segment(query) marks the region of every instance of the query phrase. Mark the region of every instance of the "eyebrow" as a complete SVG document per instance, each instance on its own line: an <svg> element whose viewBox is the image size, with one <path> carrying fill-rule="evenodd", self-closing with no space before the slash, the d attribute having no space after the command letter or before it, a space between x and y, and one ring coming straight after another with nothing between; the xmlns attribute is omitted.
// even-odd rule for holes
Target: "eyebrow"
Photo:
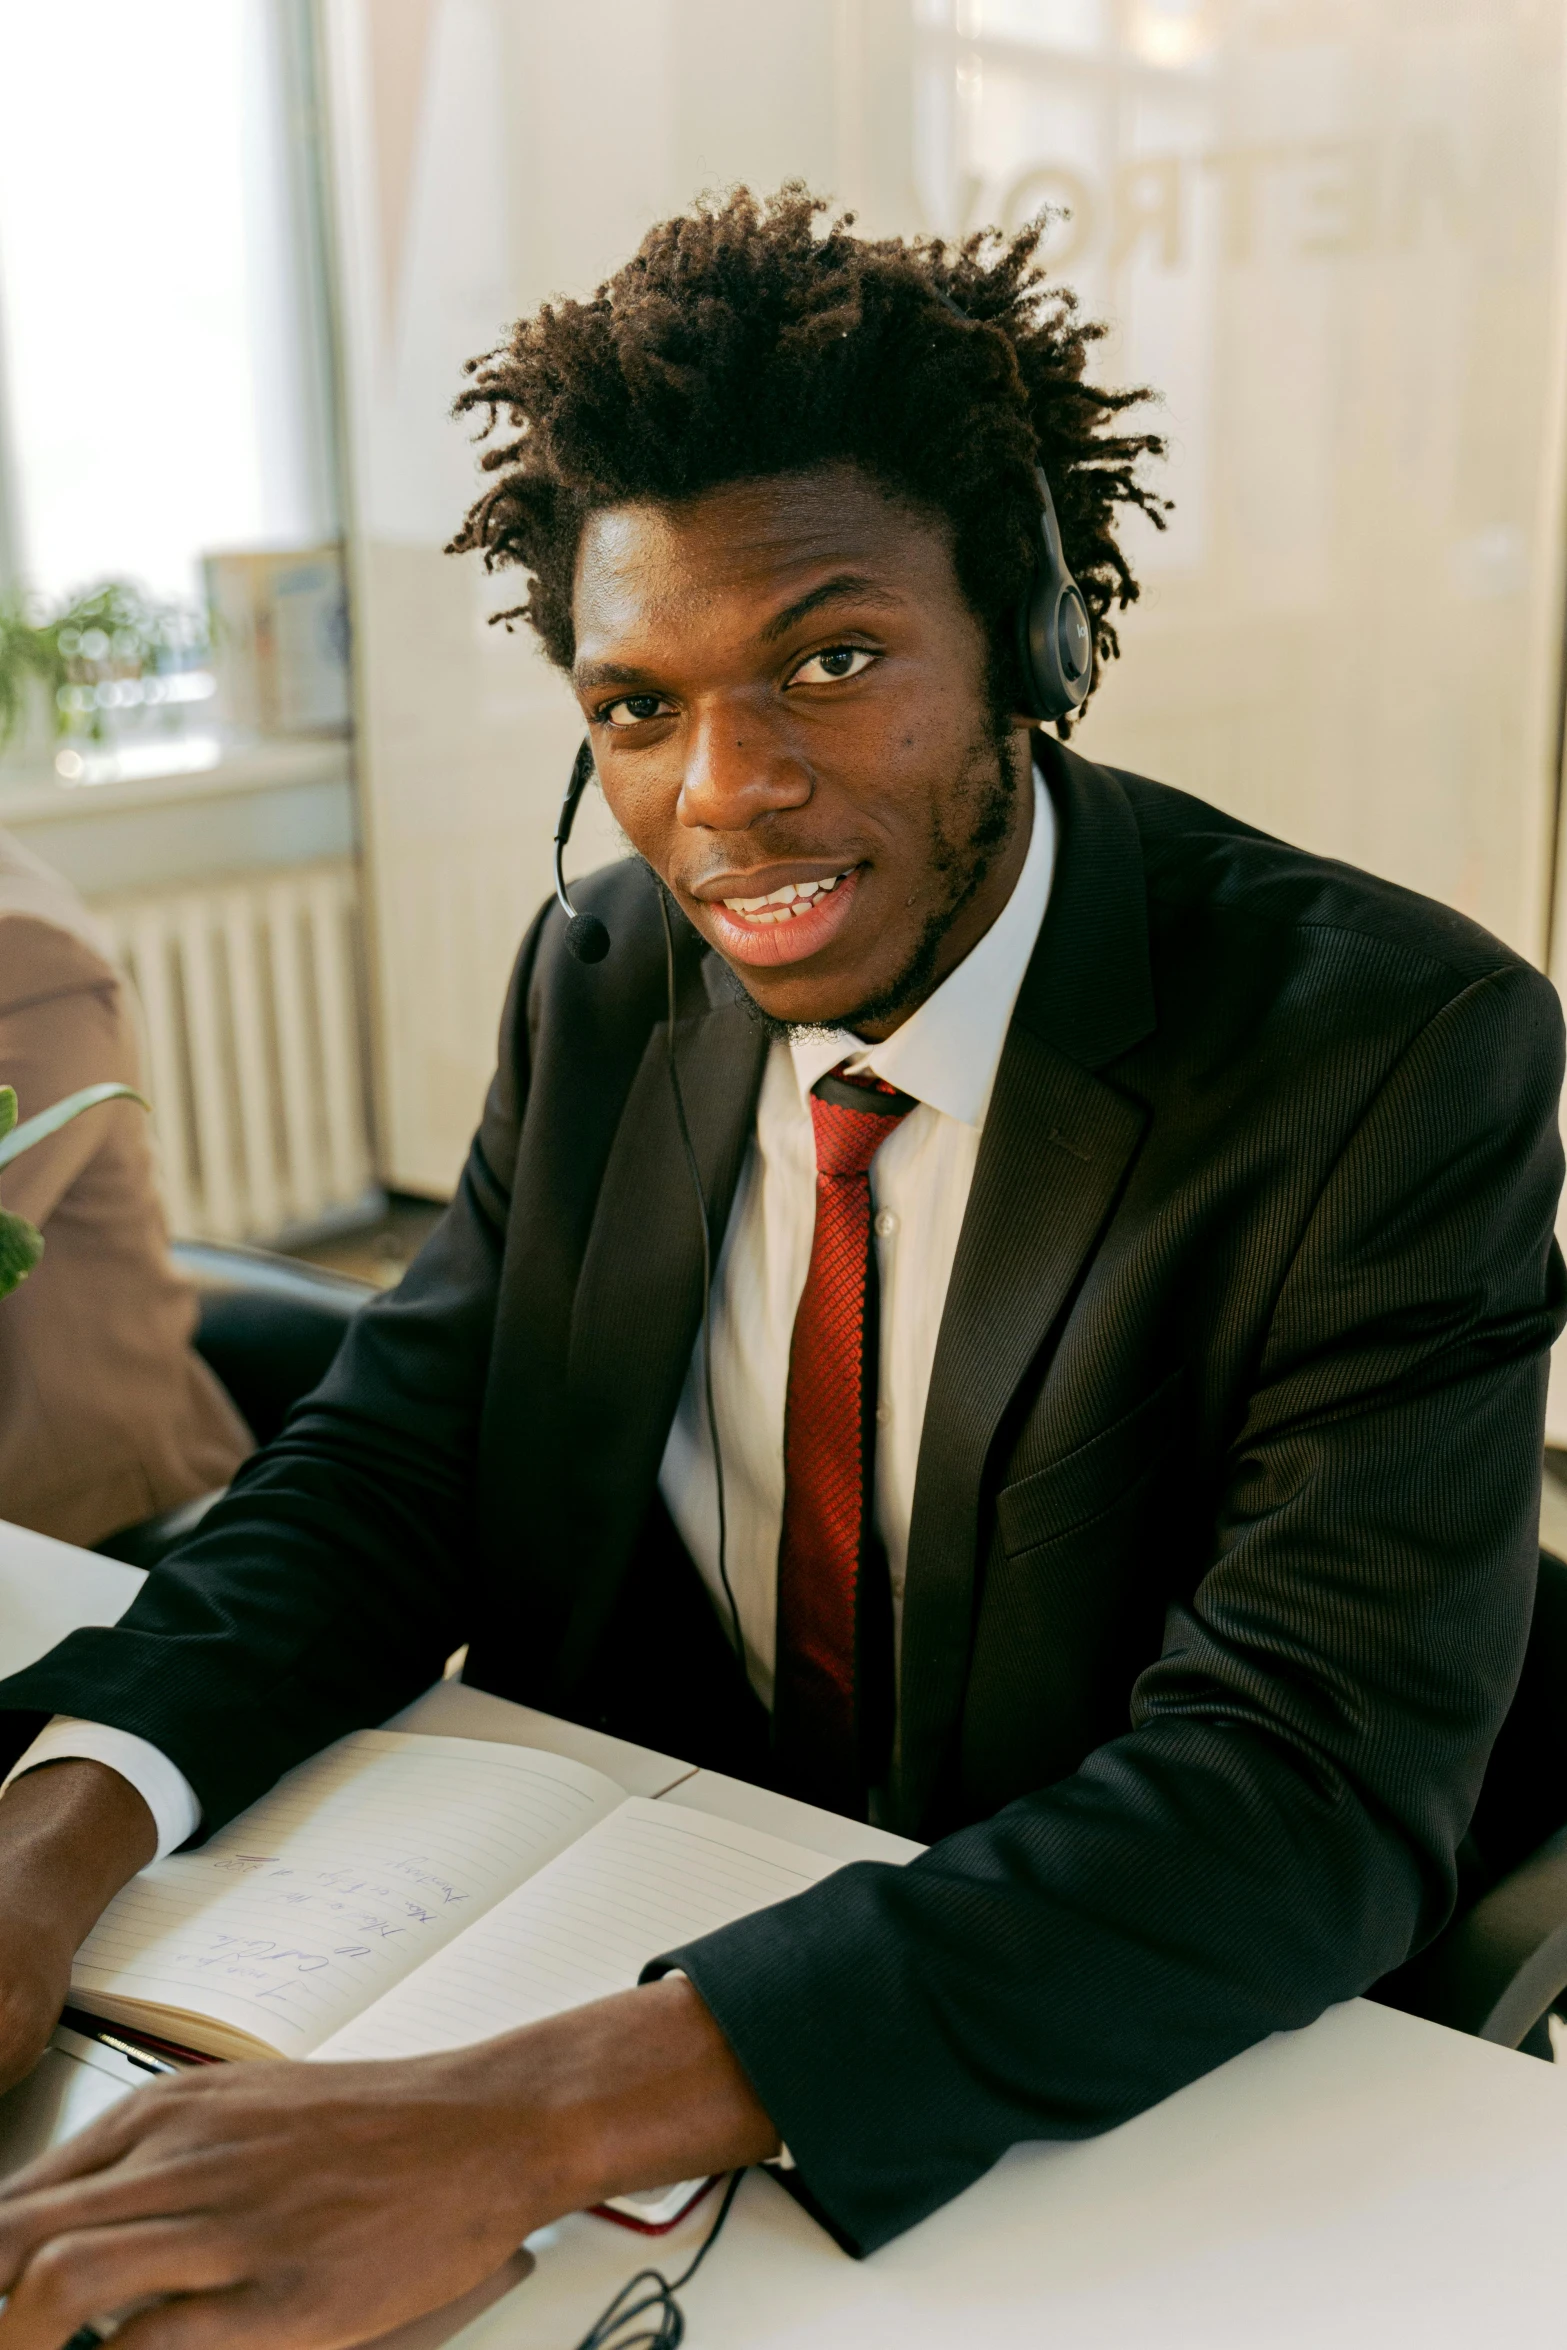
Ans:
<svg viewBox="0 0 1567 2350"><path fill-rule="evenodd" d="M899 607L902 598L867 575L844 573L831 577L778 611L759 629L761 642L772 643L787 635L800 622L825 606L851 600L891 609ZM611 662L577 664L572 674L574 688L583 693L610 687L655 690L646 670Z"/></svg>
<svg viewBox="0 0 1567 2350"><path fill-rule="evenodd" d="M647 673L639 669L609 662L598 662L575 666L572 673L573 683L578 691L591 691L607 686L637 687L647 684Z"/></svg>
<svg viewBox="0 0 1567 2350"><path fill-rule="evenodd" d="M823 607L833 603L852 600L895 609L903 602L897 594L865 575L842 573L834 576L780 610L758 632L763 642L771 643L786 635L801 621Z"/></svg>

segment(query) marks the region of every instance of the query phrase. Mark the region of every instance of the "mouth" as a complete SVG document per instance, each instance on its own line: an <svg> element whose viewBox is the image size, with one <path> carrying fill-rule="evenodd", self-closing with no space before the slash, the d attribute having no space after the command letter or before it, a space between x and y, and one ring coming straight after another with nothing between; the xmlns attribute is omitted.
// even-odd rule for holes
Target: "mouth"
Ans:
<svg viewBox="0 0 1567 2350"><path fill-rule="evenodd" d="M704 908L715 943L728 959L755 967L795 963L815 954L844 926L857 891L863 867L855 866L834 873L797 880L787 878L765 893L734 891L705 898Z"/></svg>

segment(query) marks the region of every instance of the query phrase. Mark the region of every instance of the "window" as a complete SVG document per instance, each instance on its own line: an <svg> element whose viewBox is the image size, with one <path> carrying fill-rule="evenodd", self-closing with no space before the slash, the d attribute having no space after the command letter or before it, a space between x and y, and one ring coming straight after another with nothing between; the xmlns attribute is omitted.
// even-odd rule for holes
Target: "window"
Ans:
<svg viewBox="0 0 1567 2350"><path fill-rule="evenodd" d="M216 547L311 544L336 533L326 414L310 306L308 221L291 166L288 41L296 11L268 0L163 0L152 10L114 0L75 0L69 8L0 0L0 313L8 523L0 570L53 598L111 574L139 580L156 594L188 600L199 592L199 557Z"/></svg>

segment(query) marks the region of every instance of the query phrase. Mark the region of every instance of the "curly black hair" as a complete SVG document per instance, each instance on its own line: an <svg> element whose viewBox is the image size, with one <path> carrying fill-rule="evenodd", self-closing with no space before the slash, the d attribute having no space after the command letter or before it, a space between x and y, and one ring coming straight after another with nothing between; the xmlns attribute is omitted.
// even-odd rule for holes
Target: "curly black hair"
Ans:
<svg viewBox="0 0 1567 2350"><path fill-rule="evenodd" d="M1049 287L1037 251L1046 223L1037 220L1010 237L986 229L959 242L857 237L848 213L817 229L825 204L794 182L761 203L743 187L650 229L636 254L585 302L561 299L518 323L502 346L471 362L454 412L489 411L483 439L505 414L517 436L483 451L482 469L494 478L470 510L449 551L482 550L487 570L516 563L533 575L527 602L492 617L532 624L552 661L568 669L574 654L571 596L579 534L589 512L626 501L680 502L727 483L851 461L891 494L949 522L959 583L990 637L998 707L1016 706L1014 619L1031 571L1038 530L1037 463L1052 484L1067 559L1086 596L1094 624L1095 672L1119 650L1111 613L1137 599L1138 587L1116 537L1120 508L1137 508L1162 527L1165 502L1139 480L1139 461L1165 450L1158 434L1118 430L1121 413L1151 396L1143 390L1104 391L1084 380L1089 350L1106 329L1080 319L1071 292Z"/></svg>

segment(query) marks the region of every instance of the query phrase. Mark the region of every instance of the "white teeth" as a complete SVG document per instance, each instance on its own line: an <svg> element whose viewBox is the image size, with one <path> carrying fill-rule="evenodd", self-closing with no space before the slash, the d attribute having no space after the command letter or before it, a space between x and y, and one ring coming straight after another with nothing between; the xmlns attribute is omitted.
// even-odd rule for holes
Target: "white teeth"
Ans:
<svg viewBox="0 0 1567 2350"><path fill-rule="evenodd" d="M821 881L808 881L798 884L786 883L776 890L763 896L744 898L728 898L722 901L729 910L745 916L770 922L792 919L796 913L805 911L818 896L832 890L843 877L840 873Z"/></svg>

